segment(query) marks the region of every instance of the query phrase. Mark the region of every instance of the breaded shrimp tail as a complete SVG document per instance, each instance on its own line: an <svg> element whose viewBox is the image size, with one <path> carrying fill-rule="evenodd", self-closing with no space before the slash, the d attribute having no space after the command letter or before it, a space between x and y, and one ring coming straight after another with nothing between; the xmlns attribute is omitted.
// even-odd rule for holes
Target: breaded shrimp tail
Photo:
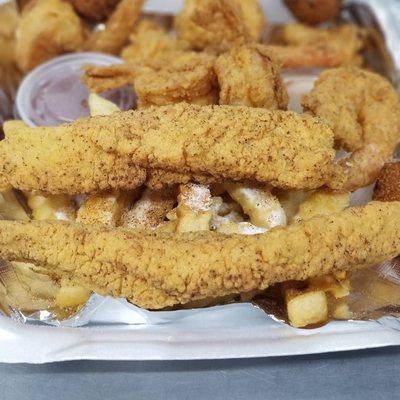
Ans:
<svg viewBox="0 0 400 400"><path fill-rule="evenodd" d="M26 222L0 221L0 258L12 261L26 261L45 266L51 274L66 277L98 293L127 298L139 306L151 309L158 309L199 299L249 291L255 289L263 289L272 284L289 280L303 280L335 271L344 271L380 263L400 253L400 202L385 203L373 202L364 207L348 209L340 213L318 217L283 228L275 228L265 234L249 236L237 235L224 235L209 231L176 235L139 232L120 228L112 229L54 221Z"/></svg>
<svg viewBox="0 0 400 400"><path fill-rule="evenodd" d="M209 176L211 180L247 180L270 184L282 188L313 189L323 185L329 175L334 155L332 131L328 126L311 116L282 111L271 111L253 108L225 106L198 106L181 103L162 107L152 107L139 111L116 112L108 116L98 116L55 127L45 127L31 128L17 123L12 129L5 123L5 138L0 144L0 172L14 188L31 191L40 190L50 193L64 193L73 194L112 189L130 189L143 182L143 176L155 169L183 174L195 179L196 175Z"/></svg>

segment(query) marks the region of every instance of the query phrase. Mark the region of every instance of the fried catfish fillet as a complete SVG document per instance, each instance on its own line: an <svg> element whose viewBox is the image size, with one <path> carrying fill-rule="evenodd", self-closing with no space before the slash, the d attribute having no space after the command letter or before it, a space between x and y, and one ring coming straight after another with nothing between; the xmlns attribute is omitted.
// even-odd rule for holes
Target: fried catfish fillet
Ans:
<svg viewBox="0 0 400 400"><path fill-rule="evenodd" d="M195 180L197 176L210 176L212 180L249 180L284 188L310 189L322 186L329 176L334 159L333 134L329 127L312 116L283 111L227 106L200 106L182 103L174 105L150 108L138 111L116 112L108 116L94 116L56 127L43 127L31 128L20 123L11 122L5 124L6 137L0 144L0 174L3 187L4 181L15 188L28 191L39 190L49 193L61 193L74 194L96 192L112 189L132 189L144 183L148 171L159 169L189 176Z"/></svg>
<svg viewBox="0 0 400 400"><path fill-rule="evenodd" d="M332 272L351 270L380 263L397 255L400 251L400 202L386 203L374 202L364 207L348 209L340 213L316 217L287 227L276 228L265 234L248 236L219 234L208 231L182 234L147 233L119 228L113 229L97 226L86 226L73 223L47 221L33 222L0 221L0 258L12 261L26 261L44 265L54 274L65 277L101 294L127 298L143 308L158 309L199 299L263 289L272 284L290 280L302 280Z"/></svg>

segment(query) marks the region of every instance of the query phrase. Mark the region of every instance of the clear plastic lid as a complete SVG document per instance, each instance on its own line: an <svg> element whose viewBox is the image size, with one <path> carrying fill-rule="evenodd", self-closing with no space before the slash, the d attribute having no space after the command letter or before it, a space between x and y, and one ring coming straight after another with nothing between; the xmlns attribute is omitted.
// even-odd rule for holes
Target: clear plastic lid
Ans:
<svg viewBox="0 0 400 400"><path fill-rule="evenodd" d="M87 101L89 94L89 90L82 82L83 66L90 64L104 66L122 63L121 59L116 57L99 53L75 53L57 57L39 66L26 76L19 87L16 100L16 117L21 119L26 123L32 126L54 126L72 121L78 118L89 116L89 110ZM114 102L122 110L131 109L135 103L135 96L131 87L126 87L103 92L102 96Z"/></svg>

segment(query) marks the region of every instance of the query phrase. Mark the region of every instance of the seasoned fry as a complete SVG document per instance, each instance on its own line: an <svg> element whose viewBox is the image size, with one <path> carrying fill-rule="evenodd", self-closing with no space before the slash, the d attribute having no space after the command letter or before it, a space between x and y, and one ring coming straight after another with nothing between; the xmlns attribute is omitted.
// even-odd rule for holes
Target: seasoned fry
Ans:
<svg viewBox="0 0 400 400"><path fill-rule="evenodd" d="M27 261L43 264L57 275L71 277L81 285L102 294L128 298L134 303L146 308L161 308L208 297L213 297L265 288L274 283L290 280L303 280L331 272L351 270L363 266L375 265L400 253L400 202L385 203L375 202L364 207L348 209L338 214L318 217L283 228L276 228L265 234L248 236L238 235L229 236L211 232L202 232L177 235L137 232L118 228L110 230L99 226L87 226L64 222L41 221L35 222L0 221L0 257L6 260ZM46 246L42 245L46 237Z"/></svg>
<svg viewBox="0 0 400 400"><path fill-rule="evenodd" d="M113 113L113 112L120 111L119 107L115 104L93 93L92 92L89 96L88 101L90 112L92 116L97 115L109 115Z"/></svg>
<svg viewBox="0 0 400 400"><path fill-rule="evenodd" d="M84 45L85 50L101 52L118 55L128 40L128 38L140 16L144 2L144 0L121 0L115 10L107 21L104 30L97 31L91 34Z"/></svg>
<svg viewBox="0 0 400 400"><path fill-rule="evenodd" d="M145 189L141 197L136 202L131 209L125 212L122 216L121 221L121 225L128 228L133 228L146 229L157 228L165 219L167 214L173 207L176 202L176 197L173 191L154 191L150 189Z"/></svg>
<svg viewBox="0 0 400 400"><path fill-rule="evenodd" d="M180 193L178 197L178 205L176 211L178 220L176 230L177 233L207 231L211 229L212 209L211 211L212 202L210 190L207 186L190 183L191 184L181 185L180 189Z"/></svg>
<svg viewBox="0 0 400 400"><path fill-rule="evenodd" d="M123 193L106 193L89 196L79 209L77 215L77 222L80 222L84 224L100 224L111 227L115 227L119 225L121 217L124 213L126 213L134 197L125 192Z"/></svg>
<svg viewBox="0 0 400 400"><path fill-rule="evenodd" d="M287 109L288 101L288 95L281 76L281 71L279 62L275 59L275 54L265 46L258 44L235 46L228 52L219 56L216 61L215 65L215 69L220 87L220 95L219 104L238 105L254 107L261 107L271 109Z"/></svg>
<svg viewBox="0 0 400 400"><path fill-rule="evenodd" d="M226 187L229 194L236 202L240 204L244 212L249 216L252 223L258 227L270 229L277 226L286 225L286 215L277 198L270 193L267 189L253 188L235 184L227 184Z"/></svg>
<svg viewBox="0 0 400 400"><path fill-rule="evenodd" d="M31 193L25 193L28 205L31 210L32 219L37 220L50 220L54 219L67 220L75 220L76 216L76 211L74 201L69 196L61 195L44 196L39 194Z"/></svg>
<svg viewBox="0 0 400 400"><path fill-rule="evenodd" d="M271 111L253 108L221 106L199 106L182 104L151 108L141 111L116 112L109 116L96 116L56 127L43 127L37 128L21 127L0 142L0 172L13 187L26 191L40 190L50 193L63 193L74 194L96 192L112 189L133 189L141 185L146 179L146 169L165 169L194 177L200 174L211 175L213 179L252 180L284 188L314 188L323 185L330 173L334 154L332 146L332 133L327 126L310 116L281 111Z"/></svg>

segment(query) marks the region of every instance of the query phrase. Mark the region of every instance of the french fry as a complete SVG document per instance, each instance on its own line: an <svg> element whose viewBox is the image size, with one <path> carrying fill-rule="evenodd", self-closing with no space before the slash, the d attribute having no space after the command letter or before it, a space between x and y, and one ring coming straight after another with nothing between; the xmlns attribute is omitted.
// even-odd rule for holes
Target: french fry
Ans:
<svg viewBox="0 0 400 400"><path fill-rule="evenodd" d="M120 108L114 103L94 93L90 93L88 100L88 104L91 116L100 115L108 115L114 113L112 112L120 111Z"/></svg>
<svg viewBox="0 0 400 400"><path fill-rule="evenodd" d="M317 290L305 291L299 290L293 287L289 283L283 285L285 303L286 305L288 317L290 324L295 327L305 327L309 325L321 324L328 320L328 300L326 294L323 290Z"/></svg>
<svg viewBox="0 0 400 400"><path fill-rule="evenodd" d="M275 227L275 226L286 225L286 215L278 199L274 196L267 189L263 189L248 187L238 184L227 184L226 188L229 194L235 201L241 205L245 214L249 216L251 223L259 227L269 229Z"/></svg>
<svg viewBox="0 0 400 400"><path fill-rule="evenodd" d="M69 282L61 282L61 286L55 298L55 306L62 308L75 308L80 306L86 303L89 298L91 294L91 291L83 287L78 286L74 285Z"/></svg>
<svg viewBox="0 0 400 400"><path fill-rule="evenodd" d="M324 191L316 191L307 198L299 207L299 211L294 219L299 220L305 220L313 217L319 215L325 215L334 213L339 212L343 210L349 206L350 198L349 193L339 194L341 193L335 193Z"/></svg>
<svg viewBox="0 0 400 400"><path fill-rule="evenodd" d="M140 198L136 202L131 209L125 212L122 216L121 221L121 225L130 228L150 229L157 228L165 219L167 215L172 209L176 201L176 197L172 191L156 191L149 189L145 189Z"/></svg>
<svg viewBox="0 0 400 400"><path fill-rule="evenodd" d="M46 196L30 193L24 193L27 199L27 203L31 210L32 219L37 220L59 219L64 220L75 220L76 216L75 204L71 197L64 195L56 195Z"/></svg>
<svg viewBox="0 0 400 400"><path fill-rule="evenodd" d="M18 200L13 190L8 190L0 193L0 218L14 220L28 220L30 219L28 215L23 207Z"/></svg>
<svg viewBox="0 0 400 400"><path fill-rule="evenodd" d="M118 226L123 214L126 213L134 197L131 193L123 192L125 193L115 192L107 193L89 196L79 209L77 215L77 221L86 224L100 224L112 227Z"/></svg>
<svg viewBox="0 0 400 400"><path fill-rule="evenodd" d="M211 226L212 213L211 208L212 203L210 190L207 186L191 183L180 186L180 193L178 196L178 205L176 211L178 220L176 230L178 233L210 230Z"/></svg>

